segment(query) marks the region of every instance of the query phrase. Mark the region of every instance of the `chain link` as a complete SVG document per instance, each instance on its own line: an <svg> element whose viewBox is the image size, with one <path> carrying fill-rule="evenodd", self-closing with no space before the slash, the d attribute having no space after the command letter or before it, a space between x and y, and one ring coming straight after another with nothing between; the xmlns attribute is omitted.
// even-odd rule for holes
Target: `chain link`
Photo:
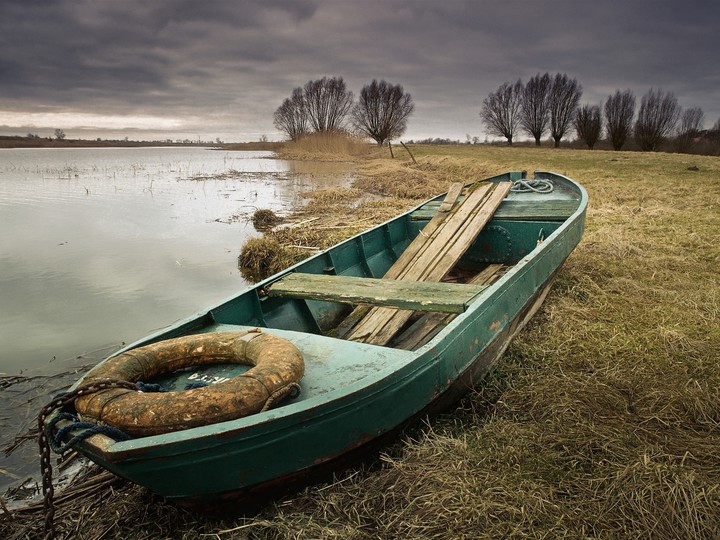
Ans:
<svg viewBox="0 0 720 540"><path fill-rule="evenodd" d="M53 525L55 512L53 500L54 496L54 489L52 481L52 467L49 436L46 430L46 419L56 411L62 409L75 401L79 397L112 388L124 388L137 391L137 386L133 383L122 380L103 379L91 382L81 386L71 392L56 397L42 409L38 416L38 427L39 431L38 442L40 453L40 464L42 481L44 516L44 538L48 540L54 538L54 529Z"/></svg>

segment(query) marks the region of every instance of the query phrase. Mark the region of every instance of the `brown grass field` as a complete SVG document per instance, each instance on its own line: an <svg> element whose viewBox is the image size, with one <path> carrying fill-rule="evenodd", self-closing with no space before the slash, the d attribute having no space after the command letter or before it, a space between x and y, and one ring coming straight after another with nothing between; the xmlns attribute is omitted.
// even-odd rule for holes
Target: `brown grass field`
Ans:
<svg viewBox="0 0 720 540"><path fill-rule="evenodd" d="M720 537L720 185L720 158L672 154L457 145L411 147L418 164L400 149L390 156L354 157L359 177L352 191L362 201L355 207L347 193L321 192L295 220L309 223L266 236L286 251L280 266L308 255L307 249L331 244L446 189L450 181L469 181L509 170L552 170L580 181L590 194L585 238L565 264L541 311L518 337L484 383L452 409L411 430L367 466L339 472L335 479L272 503L252 518L215 521L183 511L138 487L119 482L90 497L81 496L57 508L59 538L109 539L192 538L233 539L549 538L662 539ZM41 529L42 516L37 512L5 516L0 528L2 538L33 538Z"/></svg>

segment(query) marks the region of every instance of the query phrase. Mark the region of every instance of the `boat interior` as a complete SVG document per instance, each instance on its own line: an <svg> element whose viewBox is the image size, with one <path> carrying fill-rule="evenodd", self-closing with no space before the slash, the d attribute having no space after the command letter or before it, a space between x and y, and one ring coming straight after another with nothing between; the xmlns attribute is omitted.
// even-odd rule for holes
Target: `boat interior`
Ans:
<svg viewBox="0 0 720 540"><path fill-rule="evenodd" d="M342 277L376 279L384 277L393 264L427 225L443 201L439 197L402 216L346 241L290 269L299 276L310 275L335 276L340 279L331 280L337 300L315 300L310 282L306 298L267 294L273 290L273 282L264 282L258 287L211 310L206 314L210 324L228 324L291 330L338 337L343 337L341 323L354 308L342 294L342 290L347 282ZM510 193L500 205L492 218L477 236L469 248L442 279L443 283L465 283L486 268L500 265L506 269L527 255L578 209L580 195L570 187L556 182L554 192L540 196L534 193ZM497 278L503 274L502 269L497 269Z"/></svg>
<svg viewBox="0 0 720 540"><path fill-rule="evenodd" d="M412 280L402 283L393 279L383 279L443 207L443 197L438 197L395 219L348 240L293 267L287 272L269 279L161 336L165 339L192 332L241 331L256 327L290 340L300 348L305 359L306 373L301 385L303 400L350 384L371 373L412 359L416 351L425 345L473 302L482 290L498 280L519 261L528 255L579 208L580 194L571 183L548 173L554 189L548 193L510 191L493 211L477 233L467 240L470 246L457 259L449 262L448 270L436 281L429 283ZM372 310L407 313L391 337L379 342L352 335L358 324ZM202 373L190 372L165 377L156 381L177 390L192 380L211 382L238 375L248 367L222 364L205 368ZM491 179L495 182L525 179L524 173L510 173ZM455 202L459 204L470 195L463 189ZM456 234L472 234L462 230Z"/></svg>

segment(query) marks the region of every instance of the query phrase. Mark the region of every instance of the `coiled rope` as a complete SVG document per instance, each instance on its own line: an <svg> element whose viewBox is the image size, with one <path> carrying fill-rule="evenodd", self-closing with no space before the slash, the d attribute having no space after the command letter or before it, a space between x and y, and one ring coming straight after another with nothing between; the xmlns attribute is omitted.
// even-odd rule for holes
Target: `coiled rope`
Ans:
<svg viewBox="0 0 720 540"><path fill-rule="evenodd" d="M527 192L543 193L544 194L551 193L554 189L554 185L551 180L542 179L526 180L520 180L514 181L510 191L518 193Z"/></svg>

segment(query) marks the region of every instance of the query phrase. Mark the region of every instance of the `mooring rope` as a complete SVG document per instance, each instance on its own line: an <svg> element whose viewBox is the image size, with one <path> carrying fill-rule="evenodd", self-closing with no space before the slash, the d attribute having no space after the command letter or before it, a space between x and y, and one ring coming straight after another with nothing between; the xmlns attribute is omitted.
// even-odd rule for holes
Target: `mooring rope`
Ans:
<svg viewBox="0 0 720 540"><path fill-rule="evenodd" d="M123 431L114 427L105 425L100 425L90 422L81 421L76 415L62 411L52 418L46 425L46 429L51 450L57 454L61 455L71 449L79 442L97 434L105 435L117 441L122 441L132 439L130 435ZM55 431L56 425L62 421L69 421L70 423ZM63 441L69 435L73 436L66 442Z"/></svg>
<svg viewBox="0 0 720 540"><path fill-rule="evenodd" d="M140 381L135 383L139 391L146 393L163 392L168 392L162 385L155 383L147 383Z"/></svg>
<svg viewBox="0 0 720 540"><path fill-rule="evenodd" d="M523 192L550 193L554 190L554 185L551 180L541 179L535 179L533 180L520 180L514 181L510 191L518 193Z"/></svg>
<svg viewBox="0 0 720 540"><path fill-rule="evenodd" d="M42 479L44 518L44 536L46 540L54 538L54 521L54 488L52 482L52 466L50 450L57 448L62 453L74 445L92 435L101 433L117 440L125 440L130 438L127 434L114 428L79 421L68 426L63 427L56 434L52 433L60 420L69 420L76 417L66 411L58 413L62 418L54 418L47 422L48 417L70 405L79 397L110 388L125 388L131 390L137 390L137 386L133 383L127 381L106 379L92 382L79 387L73 391L58 395L42 409L38 416L38 442L40 453L40 464ZM63 444L62 439L74 430L82 430L75 434L68 442Z"/></svg>

